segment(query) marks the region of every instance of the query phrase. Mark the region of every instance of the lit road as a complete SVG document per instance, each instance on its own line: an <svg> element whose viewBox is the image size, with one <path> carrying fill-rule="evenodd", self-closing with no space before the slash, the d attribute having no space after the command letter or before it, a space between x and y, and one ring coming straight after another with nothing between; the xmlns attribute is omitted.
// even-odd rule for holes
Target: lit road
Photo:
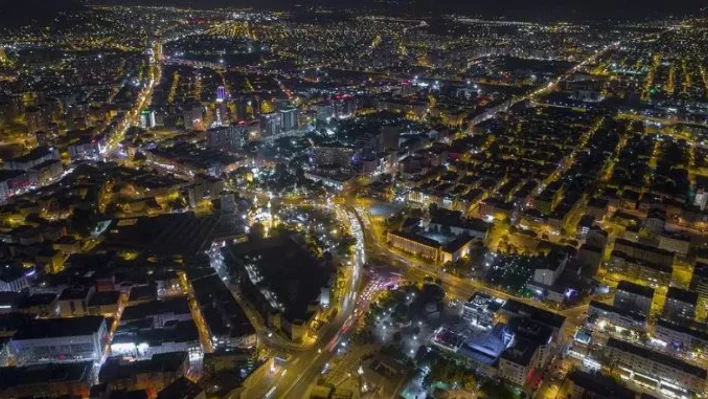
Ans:
<svg viewBox="0 0 708 399"><path fill-rule="evenodd" d="M500 112L505 112L514 105L527 100L533 101L536 97L554 90L558 85L562 81L592 62L606 52L619 46L621 42L615 42L598 50L566 72L558 76L546 84L523 96L514 99L510 101L505 105L496 107L476 117L468 126L467 133L471 133L474 126L478 124L494 117Z"/></svg>
<svg viewBox="0 0 708 399"><path fill-rule="evenodd" d="M325 325L318 333L315 345L308 346L295 344L272 332L265 326L260 315L241 299L235 286L229 284L233 294L256 329L259 341L271 349L291 351L292 356L282 370L277 371L277 378L270 378L262 384L258 384L258 388L244 392L246 398L301 398L306 396L311 384L315 382L327 362L331 359L340 343L349 339L353 327L364 314L369 302L385 284L379 282L373 286L369 283L360 296L359 291L363 266L366 261L364 247L364 231L359 221L354 213L334 204L328 204L337 214L339 219L348 221L350 231L356 240L351 266L347 271L346 287L338 305L339 310L333 321ZM210 252L211 264L225 282L229 278L220 253L222 243L215 243ZM276 384L269 387L267 381Z"/></svg>
<svg viewBox="0 0 708 399"><path fill-rule="evenodd" d="M301 356L299 361L304 363L296 365L298 369L302 368L300 373L293 373L293 378L282 382L277 388L274 397L283 398L302 398L307 397L307 393L312 383L316 381L340 347L346 345L358 322L363 318L370 303L387 286L395 282L396 277L378 279L367 285L356 304L356 310L344 319L344 317L340 318L333 324L333 328L329 328L322 338L323 344L319 345L317 349Z"/></svg>
<svg viewBox="0 0 708 399"><path fill-rule="evenodd" d="M347 340L355 323L357 318L363 316L365 310L373 293L367 288L361 296L358 295L363 263L365 263L364 242L364 231L357 217L353 212L349 212L336 205L332 205L342 220L348 220L351 233L357 241L352 262L351 272L348 279L346 293L340 298L339 311L333 321L324 326L318 335L318 343L308 351L293 356L289 363L297 366L290 367L271 392L269 397L278 398L304 398L310 386L318 377L327 363L331 359L340 343Z"/></svg>
<svg viewBox="0 0 708 399"><path fill-rule="evenodd" d="M140 111L151 103L153 91L160 81L162 71L160 61L162 58L162 42L154 42L150 50L154 53L150 60L150 80L141 91L135 104L131 110L127 111L122 121L120 121L113 132L112 131L107 139L107 145L104 153L109 156L114 154L118 148L118 144L122 141L128 128L137 124L139 119Z"/></svg>

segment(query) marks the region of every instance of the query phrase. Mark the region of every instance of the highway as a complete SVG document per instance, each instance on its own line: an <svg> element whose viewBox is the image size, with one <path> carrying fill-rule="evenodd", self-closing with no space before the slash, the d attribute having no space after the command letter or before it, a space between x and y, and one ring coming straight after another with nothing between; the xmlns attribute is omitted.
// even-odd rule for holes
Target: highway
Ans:
<svg viewBox="0 0 708 399"><path fill-rule="evenodd" d="M317 343L310 349L294 355L288 363L292 365L280 379L268 397L279 398L304 398L311 384L315 382L324 367L334 354L336 347L344 340L348 338L356 317L363 314L362 310L368 306L369 296L363 295L360 298L358 294L365 261L363 230L359 221L354 213L343 209L333 204L339 215L345 214L351 231L357 242L347 283L347 294L342 297L338 306L339 311L333 321L325 325L318 334ZM358 309L356 315L354 309Z"/></svg>

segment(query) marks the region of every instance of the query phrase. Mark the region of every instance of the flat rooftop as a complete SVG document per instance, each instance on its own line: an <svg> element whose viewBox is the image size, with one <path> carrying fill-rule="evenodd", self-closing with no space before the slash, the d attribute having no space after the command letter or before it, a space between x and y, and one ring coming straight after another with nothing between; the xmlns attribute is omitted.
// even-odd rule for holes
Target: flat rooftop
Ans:
<svg viewBox="0 0 708 399"><path fill-rule="evenodd" d="M76 362L78 363L50 364L35 365L20 367L6 367L0 368L0 389L6 390L24 386L45 384L49 381L54 382L82 382L88 384L93 365L92 362Z"/></svg>
<svg viewBox="0 0 708 399"><path fill-rule="evenodd" d="M48 338L55 338L90 335L98 332L101 327L105 322L104 318L99 316L84 316L86 317L50 319L40 319L32 320L19 329L13 337L13 340L24 340Z"/></svg>

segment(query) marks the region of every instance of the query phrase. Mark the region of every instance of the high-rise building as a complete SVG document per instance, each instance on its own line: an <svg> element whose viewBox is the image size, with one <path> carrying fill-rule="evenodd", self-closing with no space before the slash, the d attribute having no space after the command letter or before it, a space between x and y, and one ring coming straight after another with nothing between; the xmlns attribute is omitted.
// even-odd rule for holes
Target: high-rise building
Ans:
<svg viewBox="0 0 708 399"><path fill-rule="evenodd" d="M140 115L140 124L141 128L146 129L154 128L156 126L156 122L155 111L149 110L143 110Z"/></svg>
<svg viewBox="0 0 708 399"><path fill-rule="evenodd" d="M225 101L227 98L228 94L226 88L223 86L219 86L217 89L217 94L216 101L217 103L221 103Z"/></svg>
<svg viewBox="0 0 708 399"><path fill-rule="evenodd" d="M282 125L282 115L278 112L272 112L270 113L265 113L260 115L260 127L261 137L268 137L275 136L281 133Z"/></svg>
<svg viewBox="0 0 708 399"><path fill-rule="evenodd" d="M229 126L225 127L219 127L207 130L207 148L225 150L235 150L240 149L247 143L248 133L246 126Z"/></svg>
<svg viewBox="0 0 708 399"><path fill-rule="evenodd" d="M280 110L281 117L282 131L287 132L298 129L298 120L297 109L293 107L291 107Z"/></svg>

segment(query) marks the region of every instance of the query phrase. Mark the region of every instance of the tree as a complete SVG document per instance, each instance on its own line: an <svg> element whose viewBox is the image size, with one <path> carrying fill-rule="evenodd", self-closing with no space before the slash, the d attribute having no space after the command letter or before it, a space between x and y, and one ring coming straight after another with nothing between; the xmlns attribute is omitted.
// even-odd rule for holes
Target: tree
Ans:
<svg viewBox="0 0 708 399"><path fill-rule="evenodd" d="M398 344L399 343L400 343L402 339L402 335L400 331L397 331L393 336L393 341Z"/></svg>
<svg viewBox="0 0 708 399"><path fill-rule="evenodd" d="M431 217L432 217L436 214L439 209L437 204L433 203L431 203L428 208L428 212Z"/></svg>
<svg viewBox="0 0 708 399"><path fill-rule="evenodd" d="M418 208L414 208L409 211L411 217L419 218L422 217L423 213L424 212L420 209Z"/></svg>
<svg viewBox="0 0 708 399"><path fill-rule="evenodd" d="M73 212L70 220L70 224L72 231L79 235L83 237L88 237L96 224L95 215L94 211L80 208L75 208Z"/></svg>
<svg viewBox="0 0 708 399"><path fill-rule="evenodd" d="M265 236L265 227L262 223L258 222L253 224L250 228L249 239L255 241L262 240Z"/></svg>

